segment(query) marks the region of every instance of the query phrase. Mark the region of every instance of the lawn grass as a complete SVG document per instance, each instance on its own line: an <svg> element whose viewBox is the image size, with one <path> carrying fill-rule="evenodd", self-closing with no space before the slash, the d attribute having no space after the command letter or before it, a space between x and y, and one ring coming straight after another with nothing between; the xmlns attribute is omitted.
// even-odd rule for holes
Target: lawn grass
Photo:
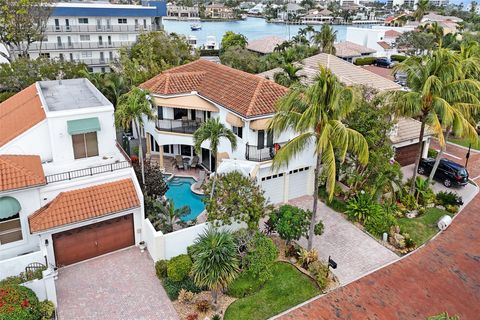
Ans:
<svg viewBox="0 0 480 320"><path fill-rule="evenodd" d="M260 290L250 295L240 299L231 304L226 311L224 318L226 320L254 320L267 319L290 308L319 294L320 290L313 281L290 264L282 262L276 262L273 267L273 278L267 281ZM242 282L249 278L240 278ZM250 281L256 281L252 277Z"/></svg>
<svg viewBox="0 0 480 320"><path fill-rule="evenodd" d="M451 137L447 139L449 140L448 141L465 147L468 148L470 143L468 139L462 138L455 138ZM472 150L473 149L480 150L480 142L471 145Z"/></svg>
<svg viewBox="0 0 480 320"><path fill-rule="evenodd" d="M434 236L438 231L437 224L439 219L446 214L451 215L451 214L444 210L436 208L428 208L424 214L418 217L411 219L404 217L397 220L400 227L402 233L408 233L412 239L416 242L417 246L420 246Z"/></svg>

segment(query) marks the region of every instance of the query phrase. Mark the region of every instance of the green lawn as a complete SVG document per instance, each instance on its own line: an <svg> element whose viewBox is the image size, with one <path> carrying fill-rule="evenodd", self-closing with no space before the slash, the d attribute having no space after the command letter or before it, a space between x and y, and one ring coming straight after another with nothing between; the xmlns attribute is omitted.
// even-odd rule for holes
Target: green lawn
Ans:
<svg viewBox="0 0 480 320"><path fill-rule="evenodd" d="M446 214L452 215L447 212L447 211L436 208L428 208L424 214L418 217L412 219L406 218L402 218L398 219L398 223L403 233L408 233L412 239L416 242L417 246L419 246L426 242L438 232L437 223L440 218Z"/></svg>
<svg viewBox="0 0 480 320"><path fill-rule="evenodd" d="M452 138L448 138L448 141L454 143L468 148L470 143L468 139L455 138L451 137ZM476 144L472 144L471 148L473 149L480 150L480 142Z"/></svg>
<svg viewBox="0 0 480 320"><path fill-rule="evenodd" d="M224 318L226 320L246 320L267 319L290 308L319 294L320 290L312 280L303 274L290 264L277 261L273 267L273 278L265 283L265 285L258 291L250 295L240 299L231 304L226 311ZM249 278L244 277L239 280L244 282ZM243 282L241 286L247 286Z"/></svg>

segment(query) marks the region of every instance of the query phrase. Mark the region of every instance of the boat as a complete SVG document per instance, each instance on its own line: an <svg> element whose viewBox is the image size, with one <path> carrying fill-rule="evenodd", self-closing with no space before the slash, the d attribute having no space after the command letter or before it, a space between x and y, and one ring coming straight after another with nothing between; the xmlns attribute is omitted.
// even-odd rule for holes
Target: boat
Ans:
<svg viewBox="0 0 480 320"><path fill-rule="evenodd" d="M201 30L201 25L199 24L193 24L190 26L192 31L196 31Z"/></svg>

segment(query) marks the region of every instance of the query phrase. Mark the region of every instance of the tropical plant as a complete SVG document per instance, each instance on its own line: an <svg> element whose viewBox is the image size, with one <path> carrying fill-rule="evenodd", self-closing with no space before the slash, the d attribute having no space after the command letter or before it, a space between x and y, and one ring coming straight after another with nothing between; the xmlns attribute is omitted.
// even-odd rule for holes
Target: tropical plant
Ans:
<svg viewBox="0 0 480 320"><path fill-rule="evenodd" d="M416 189L415 193L416 201L419 205L425 206L431 203L435 200L435 196L432 190L429 186L429 182L428 179L423 179L420 177L416 177Z"/></svg>
<svg viewBox="0 0 480 320"><path fill-rule="evenodd" d="M429 0L419 0L416 5L417 5L417 7L414 13L414 18L415 16L416 21L421 22L422 19L425 14L429 8L430 7L430 3Z"/></svg>
<svg viewBox="0 0 480 320"><path fill-rule="evenodd" d="M175 257L168 261L167 266L167 277L171 280L177 282L184 280L189 274L192 268L192 261L189 255L185 254L182 254Z"/></svg>
<svg viewBox="0 0 480 320"><path fill-rule="evenodd" d="M441 191L436 194L436 203L443 206L452 205L456 206L463 205L464 203L462 197L457 194L453 192L451 192Z"/></svg>
<svg viewBox="0 0 480 320"><path fill-rule="evenodd" d="M334 31L332 27L328 24L323 24L320 31L313 36L313 42L319 46L321 52L331 54L335 55L336 51L334 44L336 40L337 36L337 31Z"/></svg>
<svg viewBox="0 0 480 320"><path fill-rule="evenodd" d="M0 286L0 319L39 319L39 302L35 293L29 288L15 284L8 284Z"/></svg>
<svg viewBox="0 0 480 320"><path fill-rule="evenodd" d="M376 203L372 196L368 193L364 192L360 192L354 197L348 200L347 205L346 213L350 220L356 221L363 222L367 221L371 215L375 214L374 211L381 210L380 204Z"/></svg>
<svg viewBox="0 0 480 320"><path fill-rule="evenodd" d="M318 236L322 235L324 231L324 226L323 221L320 221L315 225L314 230L314 234Z"/></svg>
<svg viewBox="0 0 480 320"><path fill-rule="evenodd" d="M222 50L225 50L231 47L236 47L245 48L248 42L246 37L242 34L236 33L232 31L227 31L224 35L221 41L221 46Z"/></svg>
<svg viewBox="0 0 480 320"><path fill-rule="evenodd" d="M169 233L174 231L174 225L183 223L183 219L191 213L191 208L188 206L184 206L180 208L175 208L173 200L169 199L166 204L161 206L162 210L162 232Z"/></svg>
<svg viewBox="0 0 480 320"><path fill-rule="evenodd" d="M271 239L258 231L253 238L249 242L247 248L247 253L245 257L248 272L249 272L262 283L272 278L272 268L275 261L279 253L277 248Z"/></svg>
<svg viewBox="0 0 480 320"><path fill-rule="evenodd" d="M348 152L358 155L359 163L365 165L368 161L368 146L364 137L356 131L345 126L342 121L347 115L355 109L355 91L351 88L344 87L328 68L320 66L320 71L312 86L305 88L297 87L279 101L277 112L271 122L270 127L277 136L288 129L298 133L296 137L289 141L278 151L273 160L273 170L277 169L302 152L309 146L313 146L316 159L314 183L314 198L308 240L308 250L312 249L318 202L319 173L323 169L326 174L326 188L329 194L329 200L333 198L336 176L336 157L335 150L337 150L338 157L342 163Z"/></svg>
<svg viewBox="0 0 480 320"><path fill-rule="evenodd" d="M215 188L215 197L203 198L208 215L207 220L217 226L224 225L229 225L235 222L243 222L247 224L247 228L251 232L258 230L259 221L272 209L264 196L264 192L253 178L247 177L237 171L233 171L226 174L219 174L216 180L210 181L205 184L203 189L206 194L213 194L212 190Z"/></svg>
<svg viewBox="0 0 480 320"><path fill-rule="evenodd" d="M145 161L144 166L145 183L141 187L144 194L151 197L156 200L160 199L164 196L168 189L168 187L165 181L165 178L158 164L150 161ZM134 170L136 174L138 180L141 181L142 177L141 165L138 161L136 162L132 161Z"/></svg>
<svg viewBox="0 0 480 320"><path fill-rule="evenodd" d="M270 219L272 224L279 235L285 241L287 245L293 240L299 240L302 236L307 237L309 236L308 232L309 228L311 213L310 211L307 211L294 206L288 205L284 205L274 210L270 215Z"/></svg>
<svg viewBox="0 0 480 320"><path fill-rule="evenodd" d="M371 212L369 214L368 219L364 222L365 230L375 236L380 237L384 233L389 231L392 226L396 225L396 221L395 217L391 214L383 210L382 206L375 204L372 208Z"/></svg>
<svg viewBox="0 0 480 320"><path fill-rule="evenodd" d="M121 127L128 130L133 124L137 136L140 142L139 145L139 159L141 166L141 179L142 185L145 185L145 172L143 154L143 137L142 133L144 132L143 127L145 119L151 120L156 119L150 104L147 98L148 96L148 92L134 86L130 92L123 95L119 99L117 108L115 112L115 124L117 127Z"/></svg>
<svg viewBox="0 0 480 320"><path fill-rule="evenodd" d="M283 65L282 65L281 69L283 70L280 71L275 73L274 76L274 81L277 83L286 87L290 87L294 85L299 83L302 78L305 78L305 75L299 75L298 72L299 72L304 68L299 65L297 65L292 63L288 63Z"/></svg>
<svg viewBox="0 0 480 320"><path fill-rule="evenodd" d="M168 261L166 260L158 260L155 264L155 268L156 274L159 279L163 279L167 277L167 271Z"/></svg>
<svg viewBox="0 0 480 320"><path fill-rule="evenodd" d="M257 54L250 51L248 49L235 46L229 47L221 51L219 58L220 58L222 64L226 65L233 68L250 73L257 73L261 71L261 59Z"/></svg>
<svg viewBox="0 0 480 320"><path fill-rule="evenodd" d="M437 137L441 146L445 146L445 139L443 135L443 127L454 126L454 132L458 132L460 137L464 135L476 140L476 131L469 122L472 113L477 110L480 103L477 96L480 91L480 83L472 79L466 79L462 70L462 64L454 53L446 49L437 49L429 55L418 57L411 57L395 67L395 71L405 72L407 76L407 81L410 91L396 91L389 94L392 99L390 103L397 115L417 118L421 123L419 142L423 141L427 124ZM410 191L413 195L415 191L415 183L420 160L422 155L423 143L419 143L418 151L413 174Z"/></svg>
<svg viewBox="0 0 480 320"><path fill-rule="evenodd" d="M197 154L201 154L201 148L202 144L208 141L210 146L210 149L215 158L215 170L217 169L219 164L218 159L218 148L222 139L226 140L230 143L232 150L236 150L237 144L236 135L222 123L220 122L218 118L211 118L206 121L195 131L193 135L193 139L195 150ZM214 193L215 183L217 177L216 173L213 178L213 182L212 187L210 191L210 197L212 198Z"/></svg>
<svg viewBox="0 0 480 320"><path fill-rule="evenodd" d="M313 262L309 265L308 270L313 277L314 277L318 284L321 289L323 290L327 287L328 283L328 277L329 271L328 266L323 264L319 261L314 261L316 262Z"/></svg>
<svg viewBox="0 0 480 320"><path fill-rule="evenodd" d="M300 264L304 269L308 269L309 265L314 262L318 260L318 253L316 249L313 249L309 251L304 249L305 248L301 248L298 253L299 257L299 261L298 261Z"/></svg>
<svg viewBox="0 0 480 320"><path fill-rule="evenodd" d="M239 272L238 259L236 255L235 243L231 233L224 231L220 231L213 228L209 228L195 240L195 244L192 249L193 262L192 272L194 281L198 286L207 288L211 291L214 304L218 303L217 302L218 291L227 287L235 278Z"/></svg>
<svg viewBox="0 0 480 320"><path fill-rule="evenodd" d="M195 294L194 293L183 288L179 291L178 297L178 301L181 303L188 304L192 302L195 296Z"/></svg>

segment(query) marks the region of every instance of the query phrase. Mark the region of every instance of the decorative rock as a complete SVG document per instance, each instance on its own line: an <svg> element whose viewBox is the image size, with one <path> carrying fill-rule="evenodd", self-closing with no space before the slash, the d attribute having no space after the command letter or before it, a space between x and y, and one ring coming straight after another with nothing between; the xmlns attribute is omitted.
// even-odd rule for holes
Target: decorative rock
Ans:
<svg viewBox="0 0 480 320"><path fill-rule="evenodd" d="M416 210L409 212L406 214L406 217L410 219L414 218L418 215L418 211Z"/></svg>
<svg viewBox="0 0 480 320"><path fill-rule="evenodd" d="M429 204L428 203L426 207L428 208L432 208L436 206L435 205L434 203L430 203Z"/></svg>
<svg viewBox="0 0 480 320"><path fill-rule="evenodd" d="M446 210L446 208L444 206L440 205L438 205L437 208L442 210Z"/></svg>
<svg viewBox="0 0 480 320"><path fill-rule="evenodd" d="M298 260L294 257L292 257L288 260L293 264L295 264L297 261Z"/></svg>

